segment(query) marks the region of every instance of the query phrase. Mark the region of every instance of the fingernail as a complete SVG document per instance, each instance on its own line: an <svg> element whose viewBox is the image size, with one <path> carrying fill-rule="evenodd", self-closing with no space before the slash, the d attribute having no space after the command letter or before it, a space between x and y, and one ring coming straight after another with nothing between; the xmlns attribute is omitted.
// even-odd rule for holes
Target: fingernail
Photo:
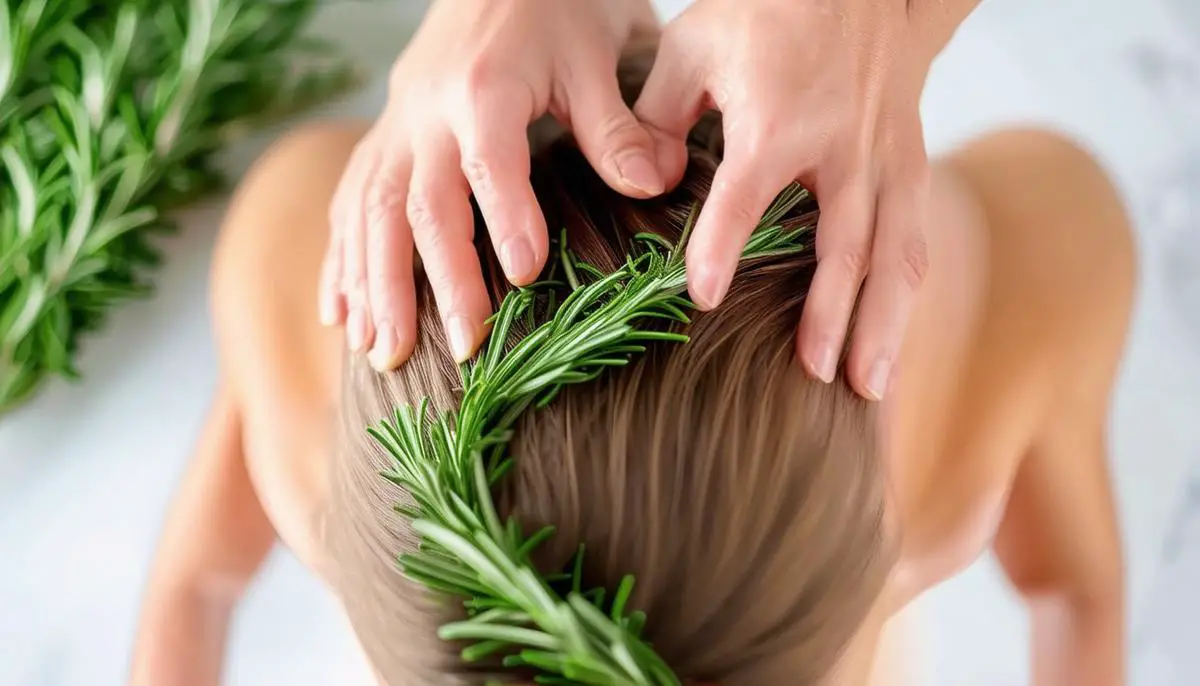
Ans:
<svg viewBox="0 0 1200 686"><path fill-rule="evenodd" d="M729 285L729 280L710 267L700 267L689 289L696 304L701 310L707 310L717 307L726 295Z"/></svg>
<svg viewBox="0 0 1200 686"><path fill-rule="evenodd" d="M824 343L820 345L814 358L814 364L812 372L818 379L825 383L831 383L836 373L837 358L835 349L833 345L828 343Z"/></svg>
<svg viewBox="0 0 1200 686"><path fill-rule="evenodd" d="M630 186L647 194L653 196L661 194L664 189L664 184L654 163L641 151L634 151L617 158L616 163L617 170L622 179Z"/></svg>
<svg viewBox="0 0 1200 686"><path fill-rule="evenodd" d="M346 330L347 342L350 349L355 352L360 352L365 344L367 323L366 318L362 310L355 308L349 314L346 325Z"/></svg>
<svg viewBox="0 0 1200 686"><path fill-rule="evenodd" d="M463 362L470 358L473 352L474 336L474 331L466 318L460 315L456 315L451 317L447 323L447 330L452 354L457 362Z"/></svg>
<svg viewBox="0 0 1200 686"><path fill-rule="evenodd" d="M891 368L890 361L882 358L875 361L870 368L866 381L866 390L871 399L876 400L881 400L886 392L890 376L890 370Z"/></svg>
<svg viewBox="0 0 1200 686"><path fill-rule="evenodd" d="M505 241L501 248L499 256L503 267L509 279L513 281L523 281L534 276L530 273L535 270L533 249L528 239L523 236L513 236Z"/></svg>
<svg viewBox="0 0 1200 686"><path fill-rule="evenodd" d="M377 325L374 344L368 355L369 361L376 370L381 372L390 370L393 366L398 345L398 338L395 328L391 322L385 320Z"/></svg>

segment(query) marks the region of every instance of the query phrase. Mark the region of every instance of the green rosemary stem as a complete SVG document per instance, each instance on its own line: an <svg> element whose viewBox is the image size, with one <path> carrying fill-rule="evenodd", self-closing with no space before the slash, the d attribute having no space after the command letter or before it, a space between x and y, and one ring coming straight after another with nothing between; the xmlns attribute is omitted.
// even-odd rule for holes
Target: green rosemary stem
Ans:
<svg viewBox="0 0 1200 686"><path fill-rule="evenodd" d="M384 475L407 491L416 506L396 508L410 520L421 541L419 549L399 558L404 573L435 592L462 597L470 618L445 625L439 634L443 639L467 642L462 655L469 662L500 654L506 666L536 669L538 683L655 686L679 686L680 680L641 637L646 617L626 607L635 582L628 576L607 603L604 589L582 590L582 548L564 588L532 567L531 553L553 533L549 528L526 535L517 522L501 522L490 490L513 463L505 447L522 413L546 405L563 386L591 381L656 341L687 342L686 334L642 328L647 319L688 322L683 248L691 222L678 246L668 246L657 236L643 236L646 250L607 276L577 261L564 249L562 265L573 291L547 314L547 319L519 340L511 341L515 323L529 317L538 300L533 289L516 289L503 300L494 318L491 336L475 360L462 366L463 391L458 409L438 417L430 416L427 400L415 408L398 408L393 419L368 430L393 457L393 469ZM801 251L808 226L785 228L780 223L787 212L807 196L801 188L791 187L776 200L745 248L744 261Z"/></svg>
<svg viewBox="0 0 1200 686"><path fill-rule="evenodd" d="M78 377L75 360L82 335L101 326L114 305L150 293L149 272L160 261L153 237L172 229L169 211L219 185L213 154L229 142L229 134L294 106L314 102L351 85L353 72L327 45L303 38L302 31L322 3L317 0L7 0L0 4L0 415L29 398L50 376ZM313 68L297 72L290 64L312 56Z"/></svg>

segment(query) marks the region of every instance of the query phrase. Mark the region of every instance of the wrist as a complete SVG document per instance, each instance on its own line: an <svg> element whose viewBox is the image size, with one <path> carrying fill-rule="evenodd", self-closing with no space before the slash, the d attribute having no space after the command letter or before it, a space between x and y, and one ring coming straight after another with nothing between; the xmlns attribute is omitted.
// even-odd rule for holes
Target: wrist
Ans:
<svg viewBox="0 0 1200 686"><path fill-rule="evenodd" d="M962 23L979 4L981 0L908 0L908 31L907 58L911 63L911 68L926 73L934 60L948 44Z"/></svg>

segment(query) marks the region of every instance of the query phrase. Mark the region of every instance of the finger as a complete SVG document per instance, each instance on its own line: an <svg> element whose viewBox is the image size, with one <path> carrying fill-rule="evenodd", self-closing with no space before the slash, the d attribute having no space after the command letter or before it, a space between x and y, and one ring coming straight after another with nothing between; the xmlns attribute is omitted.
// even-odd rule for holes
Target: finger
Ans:
<svg viewBox="0 0 1200 686"><path fill-rule="evenodd" d="M732 140L729 144L731 149L715 173L710 191L698 218L687 248L687 269L689 293L700 309L711 309L719 304L727 292L746 242L772 201L785 186L793 180L794 174L780 160L787 159L789 155L759 154L760 148L742 145L740 141Z"/></svg>
<svg viewBox="0 0 1200 686"><path fill-rule="evenodd" d="M346 305L340 289L342 277L343 242L341 236L340 222L334 224L331 220L329 241L322 262L318 288L319 292L318 305L320 321L325 326L335 326L344 322L346 317Z"/></svg>
<svg viewBox="0 0 1200 686"><path fill-rule="evenodd" d="M647 198L662 194L665 184L657 165L655 142L649 132L635 117L622 98L615 72L609 68L575 78L566 84L570 119L569 125L582 151L600 175L613 189L632 197Z"/></svg>
<svg viewBox="0 0 1200 686"><path fill-rule="evenodd" d="M374 336L368 357L373 367L380 371L394 369L411 355L416 343L417 326L413 264L413 238L406 214L412 161L407 151L394 145L379 166L377 175L369 186L366 198L366 252L367 290Z"/></svg>
<svg viewBox="0 0 1200 686"><path fill-rule="evenodd" d="M849 321L867 270L871 248L874 214L874 195L869 176L860 171L828 190L818 187L818 198L821 209L816 238L818 265L805 303L800 325L798 343L801 360L811 375L829 383L835 376Z"/></svg>
<svg viewBox="0 0 1200 686"><path fill-rule="evenodd" d="M876 216L876 228L869 269L852 335L852 346L847 362L848 377L855 390L868 399L880 400L887 391L916 293L927 271L928 261L924 232L926 184L919 179L904 178L881 187Z"/></svg>
<svg viewBox="0 0 1200 686"><path fill-rule="evenodd" d="M515 98L510 90L501 96L492 91L472 95L462 113L452 117L453 132L458 141L461 169L454 172L457 179L465 176L478 204L502 267L510 282L517 285L526 285L536 280L546 262L548 251L548 235L544 219L530 182L530 152L526 131L532 112L532 101Z"/></svg>
<svg viewBox="0 0 1200 686"><path fill-rule="evenodd" d="M407 213L416 247L422 258L448 338L453 357L459 362L469 359L481 342L485 328L484 323L490 314L490 304L474 242L474 219L469 200L469 190L461 173L457 145L448 131L419 141L415 152L413 173L408 196Z"/></svg>
<svg viewBox="0 0 1200 686"><path fill-rule="evenodd" d="M374 335L369 303L366 235L368 198L372 193L372 186L380 181L381 161L384 155L381 137L377 130L371 130L360 143L354 154L358 176L345 197L342 236L342 274L341 289L347 308L345 332L348 349L355 352L364 352L372 346Z"/></svg>
<svg viewBox="0 0 1200 686"><path fill-rule="evenodd" d="M690 52L683 41L669 29L664 32L658 53L644 86L633 108L633 113L646 128L655 142L657 164L666 187L672 188L678 184L684 175L688 159L686 141L689 133L704 111L705 87L701 57Z"/></svg>
<svg viewBox="0 0 1200 686"><path fill-rule="evenodd" d="M355 148L340 179L330 204L328 219L330 230L330 237L323 260L319 283L318 305L321 322L327 326L345 324L348 313L348 308L343 286L345 279L346 243L345 236L354 220L351 212L356 211L365 181L366 172L370 168L373 151L368 133Z"/></svg>

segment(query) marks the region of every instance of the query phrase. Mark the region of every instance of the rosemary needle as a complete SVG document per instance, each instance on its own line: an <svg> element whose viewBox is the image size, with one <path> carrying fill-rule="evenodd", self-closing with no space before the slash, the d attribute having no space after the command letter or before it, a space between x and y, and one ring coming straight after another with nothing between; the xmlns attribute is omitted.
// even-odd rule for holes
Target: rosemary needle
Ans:
<svg viewBox="0 0 1200 686"><path fill-rule="evenodd" d="M50 376L77 377L75 358L81 335L100 327L115 304L150 293L149 271L160 259L150 240L173 227L164 214L220 184L213 155L244 130L305 107L351 85L352 71L335 49L301 35L321 0L234 1L230 0L6 0L0 3L0 414L32 396Z"/></svg>
<svg viewBox="0 0 1200 686"><path fill-rule="evenodd" d="M438 635L445 639L468 642L461 657L468 662L503 653L505 665L537 670L537 682L594 686L679 686L680 680L641 636L645 616L626 607L635 581L627 576L615 593L582 589L582 548L565 585L537 573L530 560L530 552L554 533L546 528L525 538L516 522L500 523L490 490L515 459L503 453L519 414L548 402L562 385L591 381L611 366L620 366L648 340L686 341L686 335L638 329L639 324L656 317L686 324L691 303L683 295L686 283L682 251L691 220L676 247L655 235L640 235L643 250L607 276L577 262L565 245L560 246L562 266L572 291L547 314L547 319L516 342L510 340L514 323L527 319L536 301L530 288L508 293L495 315L489 340L474 360L462 366L463 390L458 409L433 418L427 404L396 409L395 416L367 430L394 458L386 477L406 489L417 506L405 510L421 540L417 551L400 556L399 564L406 575L435 592L462 597L469 618L444 625ZM773 203L742 253L747 260L802 250L799 238L810 227L784 228L779 222L807 193L793 184Z"/></svg>

